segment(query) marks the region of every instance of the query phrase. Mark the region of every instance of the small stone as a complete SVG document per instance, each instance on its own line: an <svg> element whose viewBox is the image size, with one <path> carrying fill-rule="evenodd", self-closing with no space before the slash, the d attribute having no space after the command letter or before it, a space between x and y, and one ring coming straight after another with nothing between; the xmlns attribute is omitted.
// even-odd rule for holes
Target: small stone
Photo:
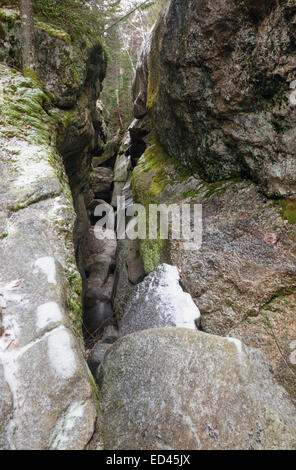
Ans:
<svg viewBox="0 0 296 470"><path fill-rule="evenodd" d="M104 343L100 341L94 347L91 351L90 356L88 360L88 364L92 373L95 375L96 369L100 366L104 359L105 354L107 351L111 346L112 345L108 343Z"/></svg>
<svg viewBox="0 0 296 470"><path fill-rule="evenodd" d="M112 325L108 325L103 331L102 340L104 343L112 344L116 342L119 338L119 332L117 328L116 327Z"/></svg>

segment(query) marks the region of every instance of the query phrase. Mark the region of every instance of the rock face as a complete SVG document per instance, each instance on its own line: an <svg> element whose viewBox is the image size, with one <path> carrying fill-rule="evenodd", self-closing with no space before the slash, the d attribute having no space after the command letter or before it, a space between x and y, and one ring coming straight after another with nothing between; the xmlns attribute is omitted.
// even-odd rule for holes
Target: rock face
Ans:
<svg viewBox="0 0 296 470"><path fill-rule="evenodd" d="M142 49L140 53L137 65L135 78L133 83L133 87L134 115L136 119L141 119L146 115L147 111L147 105L146 107L147 99L148 73L148 63L149 51L150 51L153 32L154 26L148 34L142 46Z"/></svg>
<svg viewBox="0 0 296 470"><path fill-rule="evenodd" d="M81 265L81 241L88 232L90 223L87 209L94 197L90 187L91 158L89 152L99 151L106 140L102 106L97 102L106 68L106 60L102 45L90 28L83 38L71 37L64 31L35 19L36 72L39 82L24 77L13 68L0 64L0 112L1 116L0 139L0 317L0 449L84 449L93 435L97 416L96 388L84 358L82 330L82 282L76 264L75 253ZM0 61L21 69L20 50L20 24L18 11L0 8ZM106 290L112 291L108 277ZM102 260L91 260L102 266Z"/></svg>
<svg viewBox="0 0 296 470"><path fill-rule="evenodd" d="M106 59L103 49L94 32L92 36L89 32L74 38L61 29L47 23L35 20L35 28L36 70L38 76L48 90L55 95L57 106L71 108L76 104L86 81L95 83L97 97L101 89L101 83L106 73ZM0 29L1 42L0 47L0 61L17 68L21 69L21 40L19 11L1 8L0 13L1 24Z"/></svg>
<svg viewBox="0 0 296 470"><path fill-rule="evenodd" d="M1 333L0 344L1 432L0 445L1 449L84 449L93 433L97 413L92 383L83 356L81 344L81 279L76 267L73 242L73 232L75 216L71 196L61 158L56 152L52 137L56 123L46 112L43 107L48 98L36 83L22 77L19 73L1 65L0 72L0 104L2 124L0 132L1 155L0 160L1 181L0 186L0 300Z"/></svg>
<svg viewBox="0 0 296 470"><path fill-rule="evenodd" d="M202 226L202 246L194 245L189 251L183 242L176 240L141 240L140 251L147 274L153 271L157 265L164 262L177 266L182 274L182 286L190 294L201 312L201 326L203 331L212 334L237 337L250 346L260 348L265 352L271 362L273 372L282 385L290 392L292 397L296 398L295 378L296 366L291 362L292 344L295 338L296 326L296 309L294 300L296 285L295 231L294 218L295 202L289 199L277 200L268 200L251 181L231 180L209 184L184 169L179 169L174 166L175 162L166 155L158 143L152 142L140 160L133 173L133 188L135 201L143 204L147 201L170 204L193 203L202 204L203 221Z"/></svg>
<svg viewBox="0 0 296 470"><path fill-rule="evenodd" d="M208 182L223 180L241 174L248 174L270 196L295 194L296 184L295 148L296 96L295 69L295 6L293 1L284 2L272 1L195 0L191 2L181 2L177 0L167 0L154 30L149 58L148 90L147 105L152 111L154 125L160 141L169 154L196 171Z"/></svg>
<svg viewBox="0 0 296 470"><path fill-rule="evenodd" d="M184 292L179 284L180 278L177 267L164 264L157 267L142 283L138 284L132 294L119 326L120 335L124 336L139 331L154 328L170 327L187 328L195 329L200 316L199 310L194 303L190 295Z"/></svg>
<svg viewBox="0 0 296 470"><path fill-rule="evenodd" d="M150 330L128 336L117 342L106 354L103 364L101 380L101 395L103 415L103 430L106 449L175 450L214 449L296 449L296 420L295 409L282 388L275 384L261 353L245 349L238 340L212 336L192 330L167 328Z"/></svg>

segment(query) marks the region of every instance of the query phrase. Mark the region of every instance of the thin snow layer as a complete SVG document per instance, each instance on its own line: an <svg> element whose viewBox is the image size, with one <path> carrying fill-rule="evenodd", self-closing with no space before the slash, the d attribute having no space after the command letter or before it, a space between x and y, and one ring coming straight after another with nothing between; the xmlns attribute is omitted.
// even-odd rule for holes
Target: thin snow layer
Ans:
<svg viewBox="0 0 296 470"><path fill-rule="evenodd" d="M21 188L28 187L40 179L43 179L47 177L54 177L55 175L54 171L47 160L48 160L48 156L46 150L36 145L23 141L19 141L13 144L12 150L13 149L16 160L15 165L19 175L14 181L13 186L16 188Z"/></svg>
<svg viewBox="0 0 296 470"><path fill-rule="evenodd" d="M241 359L243 355L242 343L239 339L230 337L226 337L225 339L230 342L232 342L235 346L236 347L239 358Z"/></svg>
<svg viewBox="0 0 296 470"><path fill-rule="evenodd" d="M51 441L50 448L56 450L63 450L67 449L69 441L73 440L73 434L75 434L75 430L79 425L84 416L86 404L85 402L73 402L70 406L66 412L59 418L52 433L52 437Z"/></svg>
<svg viewBox="0 0 296 470"><path fill-rule="evenodd" d="M134 293L131 298L120 325L120 332L122 336L138 331L153 328L173 327L182 328L196 329L196 322L200 317L200 313L189 293L185 293L179 283L180 279L178 269L174 266L164 264L157 267L155 271L148 276L142 283L138 285Z"/></svg>
<svg viewBox="0 0 296 470"><path fill-rule="evenodd" d="M46 275L48 283L56 285L57 284L56 279L56 270L55 259L52 257L41 257L36 261L34 265L38 268Z"/></svg>
<svg viewBox="0 0 296 470"><path fill-rule="evenodd" d="M49 302L39 306L37 309L36 316L37 316L36 325L39 330L43 329L57 323L62 322L63 316L62 318L62 313L60 308L56 302Z"/></svg>
<svg viewBox="0 0 296 470"><path fill-rule="evenodd" d="M75 357L74 352L72 348L70 335L65 328L55 331L48 339L48 354L51 366L55 371L60 378L67 379L71 378L75 374L77 366Z"/></svg>

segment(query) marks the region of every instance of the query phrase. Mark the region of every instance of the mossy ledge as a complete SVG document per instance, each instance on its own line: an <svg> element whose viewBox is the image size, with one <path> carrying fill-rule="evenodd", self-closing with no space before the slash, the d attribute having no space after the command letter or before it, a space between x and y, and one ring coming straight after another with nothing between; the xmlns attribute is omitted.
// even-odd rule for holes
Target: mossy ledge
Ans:
<svg viewBox="0 0 296 470"><path fill-rule="evenodd" d="M14 158L10 158L11 171L19 174L18 160L22 156L18 148L32 148L31 154L26 155L30 162L35 164L37 169L39 162L48 174L48 178L58 178L62 192L51 197L58 198L62 195L65 205L63 210L68 210L70 222L74 215L74 210L71 192L61 156L57 153L55 145L57 129L61 124L61 113L47 113L53 105L51 101L51 95L41 88L38 82L24 76L17 71L1 63L0 68L0 141L3 148L12 139L17 141L16 153ZM76 267L75 259L71 251L72 238L71 227L65 219L62 228L58 222L56 230L59 237L60 230L67 231L67 243L70 253L65 265L65 274L67 281L67 294L66 309L76 336L82 339L82 328L81 279ZM28 187L28 194L25 200L22 193L15 193L17 198L14 204L15 208L20 210L26 208L30 202L30 191ZM62 121L65 128L72 122L69 113L65 111L66 115ZM5 231L0 238L4 240L8 236ZM32 204L37 203L40 199L36 198L32 200ZM47 174L41 176L45 178Z"/></svg>

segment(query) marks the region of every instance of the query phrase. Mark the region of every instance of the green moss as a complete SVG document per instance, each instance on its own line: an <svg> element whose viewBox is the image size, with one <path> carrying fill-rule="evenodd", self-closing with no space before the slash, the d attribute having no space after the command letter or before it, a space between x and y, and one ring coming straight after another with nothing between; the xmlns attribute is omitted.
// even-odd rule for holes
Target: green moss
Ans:
<svg viewBox="0 0 296 470"><path fill-rule="evenodd" d="M16 20L20 18L19 12L16 10L8 9L4 8L0 8L0 20L4 22L14 23Z"/></svg>
<svg viewBox="0 0 296 470"><path fill-rule="evenodd" d="M296 224L296 201L288 198L287 198L283 200L279 200L279 205L282 209L282 214L283 218L287 220L291 224Z"/></svg>
<svg viewBox="0 0 296 470"><path fill-rule="evenodd" d="M101 409L100 400L100 398L98 388L93 376L91 372L89 370L89 377L93 388L94 394L97 404L99 410Z"/></svg>
<svg viewBox="0 0 296 470"><path fill-rule="evenodd" d="M158 202L159 196L167 185L172 185L178 182L186 181L190 176L189 170L182 165L175 159L168 155L155 137L150 140L150 144L141 158L133 172L132 179L132 187L135 198L139 203L146 204L152 202Z"/></svg>
<svg viewBox="0 0 296 470"><path fill-rule="evenodd" d="M278 380L283 386L294 400L296 400L296 379L295 381L296 370L288 368L289 367L283 367L276 373L276 377Z"/></svg>
<svg viewBox="0 0 296 470"><path fill-rule="evenodd" d="M38 78L36 73L34 69L26 68L28 69L24 69L23 72L24 77L31 78L31 79L36 81L37 83L38 79Z"/></svg>
<svg viewBox="0 0 296 470"><path fill-rule="evenodd" d="M0 234L0 241L8 237L8 233L6 232L2 232L4 233Z"/></svg>
<svg viewBox="0 0 296 470"><path fill-rule="evenodd" d="M145 273L148 274L154 270L162 261L166 243L166 241L159 238L156 240L151 240L147 238L147 239L140 241L140 252L142 260L144 265Z"/></svg>
<svg viewBox="0 0 296 470"><path fill-rule="evenodd" d="M148 110L152 108L156 100L159 88L160 78L160 60L159 45L160 27L161 23L159 22L156 26L153 35L151 47L149 56L148 69L148 77L147 96L147 100L146 105Z"/></svg>
<svg viewBox="0 0 296 470"><path fill-rule="evenodd" d="M290 301L289 296L295 292L296 288L296 286L290 286L292 287L287 287L281 288L277 294L275 295L265 304L262 307L263 310L274 311L274 306L278 301L283 300L287 303L291 302ZM277 311L278 307L276 304L275 308Z"/></svg>
<svg viewBox="0 0 296 470"><path fill-rule="evenodd" d="M44 31L48 33L49 35L64 41L67 42L71 43L71 39L70 35L63 30L55 27L50 24L41 21L35 20L34 23L37 28Z"/></svg>
<svg viewBox="0 0 296 470"><path fill-rule="evenodd" d="M82 290L82 283L81 278L78 272L74 269L66 269L66 276L68 283L68 293L67 297L66 306L68 311L68 315L71 321L72 325L74 331L76 336L82 339L83 338L82 327L83 320L82 319L82 296L81 298Z"/></svg>

